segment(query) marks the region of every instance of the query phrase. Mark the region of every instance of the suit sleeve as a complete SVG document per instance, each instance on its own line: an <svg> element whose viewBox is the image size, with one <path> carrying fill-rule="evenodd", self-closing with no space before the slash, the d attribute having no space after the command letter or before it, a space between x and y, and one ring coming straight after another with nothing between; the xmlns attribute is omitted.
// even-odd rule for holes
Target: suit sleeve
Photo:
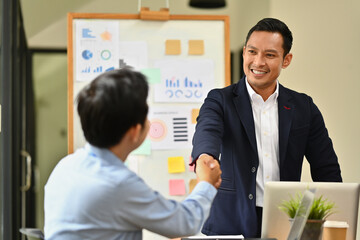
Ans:
<svg viewBox="0 0 360 240"><path fill-rule="evenodd" d="M193 138L193 142L192 158L194 162L198 158L201 153L206 153L212 156L219 161L220 149L223 135L224 127L224 114L223 97L221 92L218 88L210 91L201 108L197 119L197 123L195 133Z"/></svg>
<svg viewBox="0 0 360 240"><path fill-rule="evenodd" d="M305 155L307 159L310 164L311 169L311 173L313 181L334 182L342 182L342 180L340 168L336 154L334 150L332 142L329 136L321 113L310 97L311 113L311 120L309 136Z"/></svg>

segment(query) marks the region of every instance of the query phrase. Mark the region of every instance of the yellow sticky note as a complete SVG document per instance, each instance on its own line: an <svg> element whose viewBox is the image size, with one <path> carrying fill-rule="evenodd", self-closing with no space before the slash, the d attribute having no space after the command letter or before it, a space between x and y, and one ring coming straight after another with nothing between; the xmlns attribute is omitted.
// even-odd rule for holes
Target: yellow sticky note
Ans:
<svg viewBox="0 0 360 240"><path fill-rule="evenodd" d="M165 54L168 55L177 55L181 54L181 44L180 40L166 40L165 45Z"/></svg>
<svg viewBox="0 0 360 240"><path fill-rule="evenodd" d="M191 120L192 124L196 124L197 122L197 118L199 114L199 110L201 109L192 109L191 112Z"/></svg>
<svg viewBox="0 0 360 240"><path fill-rule="evenodd" d="M177 173L184 172L185 170L185 165L184 158L180 156L178 157L168 157L168 172L171 173Z"/></svg>
<svg viewBox="0 0 360 240"><path fill-rule="evenodd" d="M190 179L189 184L189 193L193 192L192 191L195 187L197 183L197 179Z"/></svg>
<svg viewBox="0 0 360 240"><path fill-rule="evenodd" d="M204 53L204 41L202 40L189 40L188 45L189 43L189 49L188 54L191 55L203 55Z"/></svg>

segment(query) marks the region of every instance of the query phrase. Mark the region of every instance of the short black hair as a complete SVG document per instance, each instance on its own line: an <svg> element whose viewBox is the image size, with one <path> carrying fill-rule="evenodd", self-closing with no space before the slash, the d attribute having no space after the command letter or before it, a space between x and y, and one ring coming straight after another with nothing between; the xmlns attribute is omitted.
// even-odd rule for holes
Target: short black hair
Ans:
<svg viewBox="0 0 360 240"><path fill-rule="evenodd" d="M128 129L139 123L144 126L148 111L147 99L148 93L148 84L145 76L139 72L134 71L129 68L124 68L103 73L97 77L80 91L77 97L77 108L85 138L92 145L103 148L108 148L117 144L122 138Z"/></svg>
<svg viewBox="0 0 360 240"><path fill-rule="evenodd" d="M282 35L283 39L283 46L282 46L284 50L284 58L290 51L292 46L293 40L292 32L290 30L287 25L283 22L277 19L273 18L265 18L261 20L258 23L250 29L246 38L245 45L245 47L251 35L254 31L264 31L268 32L279 33Z"/></svg>

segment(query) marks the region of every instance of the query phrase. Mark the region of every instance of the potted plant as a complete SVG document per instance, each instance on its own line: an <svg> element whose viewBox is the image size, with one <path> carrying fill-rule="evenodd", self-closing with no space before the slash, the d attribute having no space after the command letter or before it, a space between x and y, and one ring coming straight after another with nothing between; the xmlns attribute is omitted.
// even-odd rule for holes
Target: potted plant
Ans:
<svg viewBox="0 0 360 240"><path fill-rule="evenodd" d="M335 203L325 198L321 195L320 197L315 197L310 211L309 216L302 235L300 240L317 240L320 238L322 231L322 226L326 218L335 212ZM294 196L290 196L290 200L285 200L280 204L279 209L288 215L291 221L293 220L298 209L301 203L303 194L299 192Z"/></svg>

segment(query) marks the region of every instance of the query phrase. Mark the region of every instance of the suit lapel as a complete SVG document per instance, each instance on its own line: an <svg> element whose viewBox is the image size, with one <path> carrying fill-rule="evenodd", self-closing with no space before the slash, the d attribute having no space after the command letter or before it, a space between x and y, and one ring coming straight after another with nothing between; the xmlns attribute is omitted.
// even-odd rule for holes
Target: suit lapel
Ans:
<svg viewBox="0 0 360 240"><path fill-rule="evenodd" d="M279 85L278 109L279 119L279 144L280 162L280 166L282 165L285 160L290 130L292 122L292 118L295 106L291 103L291 97L286 90L282 85Z"/></svg>
<svg viewBox="0 0 360 240"><path fill-rule="evenodd" d="M235 94L233 101L239 118L244 127L246 133L250 141L250 143L254 151L257 153L257 149L254 123L252 109L248 93L246 89L245 80L245 78L242 78L239 82L234 90L234 94Z"/></svg>

